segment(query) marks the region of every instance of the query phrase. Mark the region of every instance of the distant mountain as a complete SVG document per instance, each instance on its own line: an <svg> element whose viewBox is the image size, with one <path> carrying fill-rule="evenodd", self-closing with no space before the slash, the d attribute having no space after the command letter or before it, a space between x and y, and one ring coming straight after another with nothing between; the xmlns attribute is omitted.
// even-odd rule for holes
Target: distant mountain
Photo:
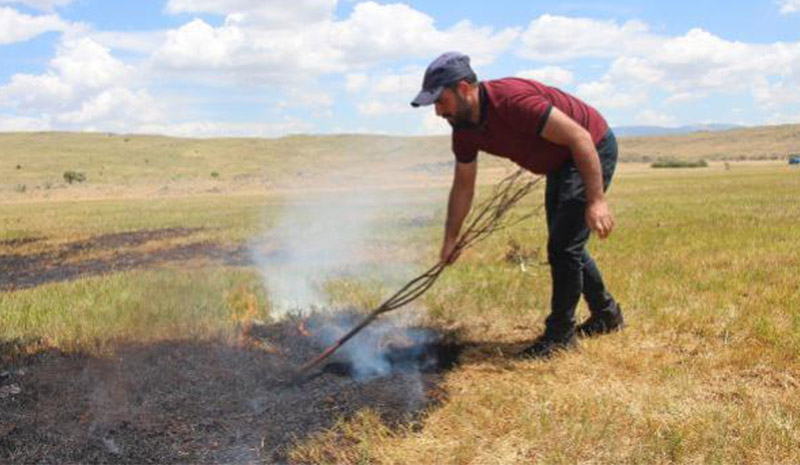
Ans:
<svg viewBox="0 0 800 465"><path fill-rule="evenodd" d="M701 132L709 132L729 130L742 128L742 126L729 124L707 124L703 125L692 125L676 127L646 126L621 126L612 128L616 136L623 137L636 137L651 136L674 135L680 135Z"/></svg>

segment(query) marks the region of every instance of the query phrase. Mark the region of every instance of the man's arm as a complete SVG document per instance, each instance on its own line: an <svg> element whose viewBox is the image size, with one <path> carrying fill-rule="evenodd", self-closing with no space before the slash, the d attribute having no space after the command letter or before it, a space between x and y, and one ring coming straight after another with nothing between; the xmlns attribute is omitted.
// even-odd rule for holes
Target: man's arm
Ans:
<svg viewBox="0 0 800 465"><path fill-rule="evenodd" d="M474 194L477 171L477 160L469 163L456 162L453 181L449 197L444 239L440 255L440 259L449 263L453 263L459 256L451 256L464 221L471 207Z"/></svg>
<svg viewBox="0 0 800 465"><path fill-rule="evenodd" d="M569 147L576 166L585 184L587 201L586 214L586 224L602 238L607 237L612 231L615 225L614 218L606 202L603 190L602 171L599 156L588 131L558 109L553 107L542 131L542 137L553 143Z"/></svg>

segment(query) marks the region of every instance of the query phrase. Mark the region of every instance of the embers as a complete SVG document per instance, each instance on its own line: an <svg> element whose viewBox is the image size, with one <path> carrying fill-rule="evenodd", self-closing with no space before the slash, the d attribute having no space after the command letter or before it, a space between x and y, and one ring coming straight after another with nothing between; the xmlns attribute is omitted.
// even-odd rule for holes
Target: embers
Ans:
<svg viewBox="0 0 800 465"><path fill-rule="evenodd" d="M410 373L417 372L429 374L440 373L452 369L457 362L462 349L461 345L438 338L408 345L388 344L380 348L376 355L379 359L378 363L359 363L359 360L345 357L330 362L322 368L323 372L347 377L362 378L370 378L390 375L400 373Z"/></svg>

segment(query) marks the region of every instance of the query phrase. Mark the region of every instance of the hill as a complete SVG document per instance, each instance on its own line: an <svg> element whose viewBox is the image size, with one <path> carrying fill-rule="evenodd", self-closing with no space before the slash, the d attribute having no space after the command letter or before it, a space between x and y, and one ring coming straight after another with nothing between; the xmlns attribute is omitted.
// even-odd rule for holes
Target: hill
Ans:
<svg viewBox="0 0 800 465"><path fill-rule="evenodd" d="M654 136L687 134L699 132L711 132L743 128L741 126L726 124L705 124L703 125L691 125L676 127L650 126L625 126L613 127L615 134L619 137L631 137Z"/></svg>
<svg viewBox="0 0 800 465"><path fill-rule="evenodd" d="M274 139L243 138L187 139L158 136L91 133L0 133L0 196L8 197L65 196L101 196L124 193L169 195L208 192L250 191L328 185L348 186L358 178L369 178L372 184L428 183L434 180L446 182L452 166L449 136L403 137L371 135L292 136ZM785 125L723 131L652 137L620 137L620 157L622 162L647 162L663 158L724 160L782 159L800 151L800 125ZM84 173L87 181L79 185L68 185L63 176L68 171ZM482 157L482 169L508 166L504 161L493 157Z"/></svg>

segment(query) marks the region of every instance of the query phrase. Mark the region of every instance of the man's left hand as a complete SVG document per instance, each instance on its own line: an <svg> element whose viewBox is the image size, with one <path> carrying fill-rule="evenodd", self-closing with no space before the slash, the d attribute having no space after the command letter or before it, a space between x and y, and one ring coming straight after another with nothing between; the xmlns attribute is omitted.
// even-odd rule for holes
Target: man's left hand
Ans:
<svg viewBox="0 0 800 465"><path fill-rule="evenodd" d="M595 232L596 232L601 239L604 239L610 235L615 225L615 220L605 200L598 200L588 204L586 209L585 218L587 226Z"/></svg>

